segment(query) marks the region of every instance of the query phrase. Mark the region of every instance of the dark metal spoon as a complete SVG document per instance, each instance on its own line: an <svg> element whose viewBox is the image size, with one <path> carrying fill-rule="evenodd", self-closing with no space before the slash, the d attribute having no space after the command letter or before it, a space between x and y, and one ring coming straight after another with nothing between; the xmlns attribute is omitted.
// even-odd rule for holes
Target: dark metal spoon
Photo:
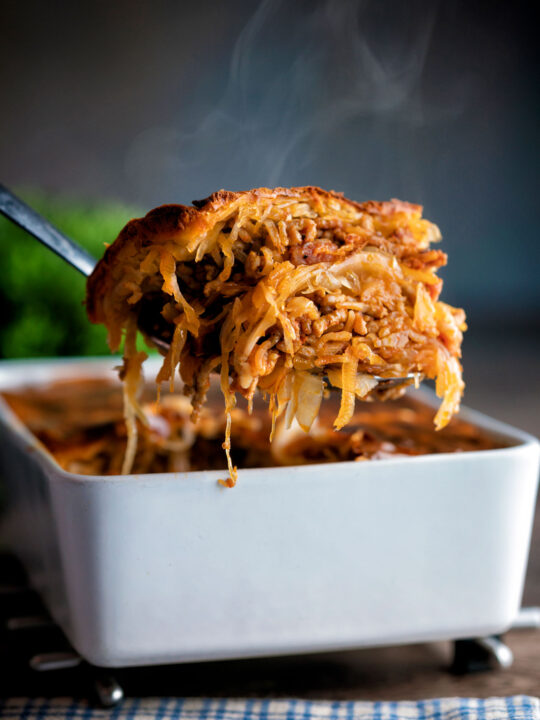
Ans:
<svg viewBox="0 0 540 720"><path fill-rule="evenodd" d="M90 254L62 233L47 220L17 197L0 183L0 212L13 222L49 248L87 277L92 273L97 261Z"/></svg>

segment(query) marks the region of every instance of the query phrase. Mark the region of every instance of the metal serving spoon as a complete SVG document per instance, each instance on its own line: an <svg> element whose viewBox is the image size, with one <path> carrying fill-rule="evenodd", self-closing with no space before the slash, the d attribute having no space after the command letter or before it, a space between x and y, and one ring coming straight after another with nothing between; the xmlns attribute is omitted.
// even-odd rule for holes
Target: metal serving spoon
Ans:
<svg viewBox="0 0 540 720"><path fill-rule="evenodd" d="M92 256L62 233L43 217L17 197L0 183L0 212L13 222L49 248L87 277L92 273L97 261Z"/></svg>
<svg viewBox="0 0 540 720"><path fill-rule="evenodd" d="M86 277L90 275L95 267L97 262L95 258L56 228L51 223L21 200L0 183L0 212L9 219L62 258ZM169 342L162 338L153 334L151 313L145 312L139 314L139 328L151 341L161 353L166 354L170 346ZM411 373L403 377L391 377L373 376L378 382L383 390L415 381L417 374Z"/></svg>

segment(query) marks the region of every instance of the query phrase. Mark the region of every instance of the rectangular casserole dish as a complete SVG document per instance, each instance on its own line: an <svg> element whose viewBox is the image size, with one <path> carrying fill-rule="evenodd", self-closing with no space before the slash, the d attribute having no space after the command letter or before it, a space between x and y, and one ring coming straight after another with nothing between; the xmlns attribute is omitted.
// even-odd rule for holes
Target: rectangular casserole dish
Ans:
<svg viewBox="0 0 540 720"><path fill-rule="evenodd" d="M2 482L1 538L22 560L35 587L77 651L92 664L114 667L268 655L471 637L502 632L511 625L518 613L526 567L538 480L539 442L528 434L464 408L461 416L510 445L496 450L291 467L239 470L238 486L229 490L216 483L223 471L96 477L64 472L0 399L0 475ZM61 379L110 375L118 359L47 361L7 361L0 364L0 390ZM422 399L434 402L429 392Z"/></svg>

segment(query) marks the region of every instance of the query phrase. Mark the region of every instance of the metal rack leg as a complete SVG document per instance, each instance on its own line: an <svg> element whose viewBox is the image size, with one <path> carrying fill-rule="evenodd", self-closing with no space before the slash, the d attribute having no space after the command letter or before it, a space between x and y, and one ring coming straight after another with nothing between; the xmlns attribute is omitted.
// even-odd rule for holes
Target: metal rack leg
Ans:
<svg viewBox="0 0 540 720"><path fill-rule="evenodd" d="M94 680L94 688L97 699L100 705L105 708L114 707L124 699L124 690L115 678L109 674L98 674Z"/></svg>
<svg viewBox="0 0 540 720"><path fill-rule="evenodd" d="M454 641L454 657L450 670L456 674L485 671L497 668L507 669L513 664L514 657L511 649L503 640L500 634L486 637L463 639ZM522 608L510 629L514 630L529 629L540 629L540 608L534 607Z"/></svg>

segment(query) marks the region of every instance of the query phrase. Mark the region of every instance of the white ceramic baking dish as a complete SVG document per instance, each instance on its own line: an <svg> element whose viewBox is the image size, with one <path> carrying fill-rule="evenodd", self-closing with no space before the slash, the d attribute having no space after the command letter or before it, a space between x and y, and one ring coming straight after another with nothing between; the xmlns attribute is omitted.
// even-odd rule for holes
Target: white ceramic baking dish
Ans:
<svg viewBox="0 0 540 720"><path fill-rule="evenodd" d="M2 515L2 537L24 562L32 582L80 655L100 666L125 666L278 654L480 636L506 630L517 616L525 573L537 486L539 445L532 436L472 411L463 410L463 417L508 441L511 447L487 451L284 468L240 470L235 489L218 487L219 471L115 477L84 477L63 471L3 404L0 408L0 472L6 487ZM0 365L0 389L70 377L110 374L116 359L66 362L6 362Z"/></svg>

